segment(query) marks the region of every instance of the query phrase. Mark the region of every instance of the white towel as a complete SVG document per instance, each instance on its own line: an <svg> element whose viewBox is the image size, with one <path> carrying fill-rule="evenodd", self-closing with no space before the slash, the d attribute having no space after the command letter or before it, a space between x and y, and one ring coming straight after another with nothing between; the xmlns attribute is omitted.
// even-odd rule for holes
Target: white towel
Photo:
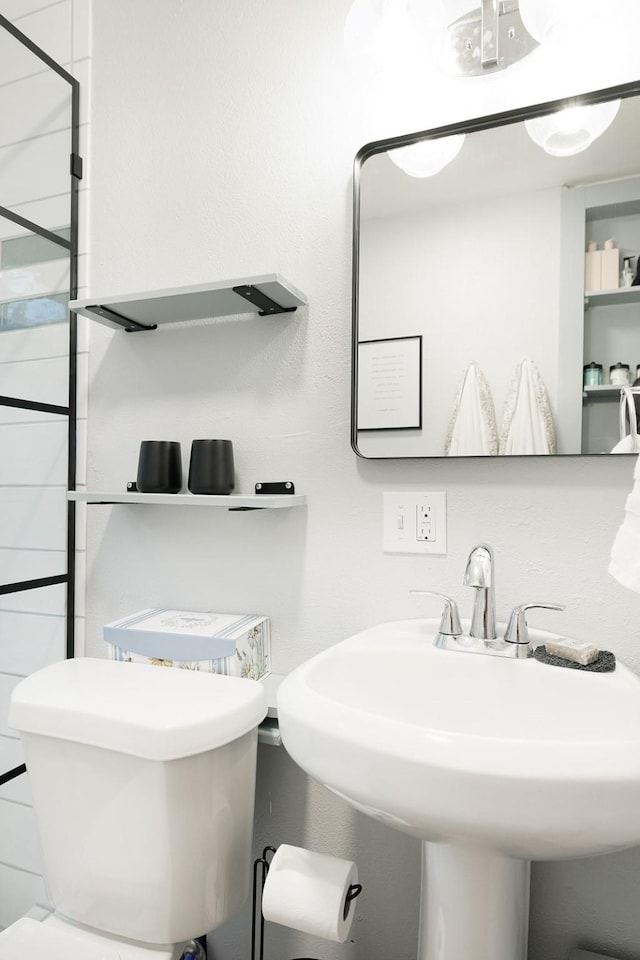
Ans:
<svg viewBox="0 0 640 960"><path fill-rule="evenodd" d="M621 386L619 413L620 441L612 448L611 453L640 453L640 437L638 433L638 420L636 408L636 403L639 393L638 389L627 386Z"/></svg>
<svg viewBox="0 0 640 960"><path fill-rule="evenodd" d="M466 366L459 386L453 411L449 422L445 444L445 456L494 456L498 453L496 420L493 400L487 380L477 363L471 361Z"/></svg>
<svg viewBox="0 0 640 960"><path fill-rule="evenodd" d="M519 361L510 386L504 408L499 448L500 455L517 455L554 454L556 450L555 430L547 391L535 363L526 357Z"/></svg>
<svg viewBox="0 0 640 960"><path fill-rule="evenodd" d="M610 452L613 454L627 453L640 453L640 436L628 434L613 447Z"/></svg>
<svg viewBox="0 0 640 960"><path fill-rule="evenodd" d="M609 572L620 584L633 591L640 592L640 456L636 462L633 476L635 480L634 486L625 503L625 515L622 524L618 530L612 547L609 568Z"/></svg>

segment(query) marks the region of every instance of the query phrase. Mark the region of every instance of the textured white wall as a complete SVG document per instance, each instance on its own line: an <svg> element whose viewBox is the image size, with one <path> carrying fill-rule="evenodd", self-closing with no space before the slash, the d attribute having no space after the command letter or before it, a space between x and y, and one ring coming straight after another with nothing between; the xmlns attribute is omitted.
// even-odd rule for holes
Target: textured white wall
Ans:
<svg viewBox="0 0 640 960"><path fill-rule="evenodd" d="M309 307L288 319L247 319L130 336L93 326L88 481L93 488L120 488L135 475L138 445L142 438L181 439L185 458L191 437L225 436L235 441L240 489L250 490L255 480L292 479L309 498L308 510L257 513L125 507L90 507L88 569L88 653L102 656L101 624L153 604L268 613L273 619L275 671L285 672L324 647L376 621L436 612L428 602L408 599L411 586L451 591L467 608L470 600L461 585L464 560L471 545L486 538L497 550L499 615L516 603L536 599L564 602L566 614L539 614L539 626L563 624L567 631L603 643L640 669L640 597L627 593L606 575L607 557L631 481L630 459L484 462L373 462L356 459L349 447L351 168L356 150L368 140L595 86L576 68L557 81L543 70L527 96L524 69L506 85L490 82L457 91L444 82L395 101L373 85L352 78L342 59L342 27L350 0L94 0L94 25L91 177L90 292L115 294L279 270L309 296ZM272 926L268 931L268 960L302 956L357 960L409 960L416 955L419 844L365 819L306 778L281 750L263 746L260 753L255 846L290 841L359 860L365 887L351 944L327 946ZM564 958L574 941L629 955L640 952L640 920L636 906L640 877L640 851L595 860L534 867L530 958ZM447 557L384 556L381 547L382 490L415 488L448 492L449 550ZM213 935L218 960L244 960L249 953L247 913ZM604 82L631 79L621 51Z"/></svg>
<svg viewBox="0 0 640 960"><path fill-rule="evenodd" d="M560 224L560 191L556 189L463 204L452 214L449 206L407 216L375 218L364 222L361 229L359 331L360 340L423 334L423 428L414 437L413 432L360 433L357 449L366 457L443 455L447 430L465 367L470 360L478 362L490 386L500 436L504 405L519 361L526 356L535 362L547 389L557 431L561 425L557 399L558 355ZM531 277L545 277L545 286L533 287ZM581 436L575 436L570 450L580 450Z"/></svg>

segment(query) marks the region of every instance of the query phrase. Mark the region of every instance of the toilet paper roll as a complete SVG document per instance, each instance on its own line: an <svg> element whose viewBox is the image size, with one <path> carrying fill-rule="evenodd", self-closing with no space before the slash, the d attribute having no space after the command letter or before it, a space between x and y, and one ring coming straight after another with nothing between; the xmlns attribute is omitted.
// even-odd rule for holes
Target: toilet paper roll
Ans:
<svg viewBox="0 0 640 960"><path fill-rule="evenodd" d="M312 935L342 943L347 939L355 911L351 902L345 920L344 910L350 886L358 881L357 867L354 862L322 854L282 843L278 848L270 863L262 896L262 911L265 919Z"/></svg>

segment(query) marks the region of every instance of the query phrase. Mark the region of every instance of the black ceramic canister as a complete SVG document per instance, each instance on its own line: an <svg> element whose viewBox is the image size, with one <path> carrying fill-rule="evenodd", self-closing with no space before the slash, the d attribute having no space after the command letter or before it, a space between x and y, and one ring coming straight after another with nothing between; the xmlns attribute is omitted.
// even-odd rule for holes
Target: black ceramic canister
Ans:
<svg viewBox="0 0 640 960"><path fill-rule="evenodd" d="M137 478L136 482L138 491L146 493L176 494L182 489L182 468L180 443L176 441L158 440L146 440L141 443L138 463Z"/></svg>
<svg viewBox="0 0 640 960"><path fill-rule="evenodd" d="M223 439L197 439L192 441L188 481L188 488L193 494L220 495L230 494L234 490L235 482L233 448L232 441Z"/></svg>

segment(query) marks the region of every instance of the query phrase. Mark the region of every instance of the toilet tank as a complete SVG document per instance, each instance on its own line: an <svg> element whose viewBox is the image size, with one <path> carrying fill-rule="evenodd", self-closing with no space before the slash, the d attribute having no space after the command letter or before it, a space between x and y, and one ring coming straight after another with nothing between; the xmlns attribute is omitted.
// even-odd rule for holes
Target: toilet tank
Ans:
<svg viewBox="0 0 640 960"><path fill-rule="evenodd" d="M264 688L254 681L177 669L79 657L44 668L16 685L11 701L8 724L21 732L43 854L45 881L51 902L65 917L117 936L154 943L174 943L209 932L237 911L247 896L250 880L258 725L267 712Z"/></svg>

